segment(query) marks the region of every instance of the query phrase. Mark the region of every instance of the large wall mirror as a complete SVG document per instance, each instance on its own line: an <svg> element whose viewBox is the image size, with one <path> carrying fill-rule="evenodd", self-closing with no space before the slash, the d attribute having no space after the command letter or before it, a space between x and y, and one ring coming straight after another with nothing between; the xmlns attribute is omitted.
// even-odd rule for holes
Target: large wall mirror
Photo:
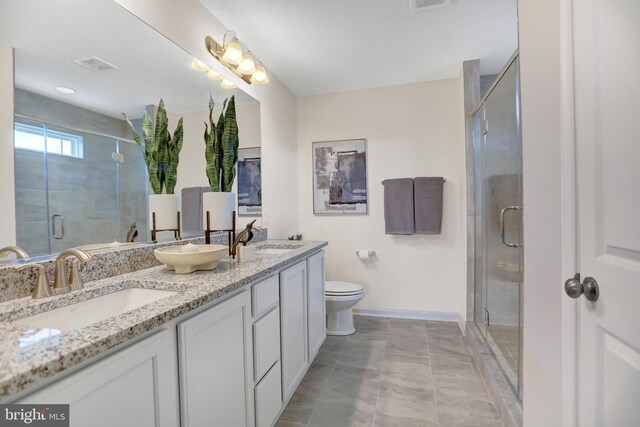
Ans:
<svg viewBox="0 0 640 427"><path fill-rule="evenodd" d="M180 117L184 119L184 142L177 174L176 195L186 188L207 186L204 152L204 122L208 120L209 95L216 103L213 116L216 122L225 99L235 95L240 148L254 148L249 159L260 157L260 103L240 90L220 88L220 83L191 68L192 56L111 0L94 0L87 2L72 0L4 0L0 6L0 39L13 47L15 54L15 128L14 137L17 232L17 244L33 256L57 253L66 248L117 241L125 243L132 224L136 224L138 242L149 241L148 204L149 185L142 150L133 140L131 129L123 118L123 112L136 124L146 111L153 112L162 98L169 117L169 131L173 132ZM259 216L261 199L241 195L241 210L246 215ZM243 186L255 190L255 186L246 186L246 179L255 180L256 161L242 163Z"/></svg>

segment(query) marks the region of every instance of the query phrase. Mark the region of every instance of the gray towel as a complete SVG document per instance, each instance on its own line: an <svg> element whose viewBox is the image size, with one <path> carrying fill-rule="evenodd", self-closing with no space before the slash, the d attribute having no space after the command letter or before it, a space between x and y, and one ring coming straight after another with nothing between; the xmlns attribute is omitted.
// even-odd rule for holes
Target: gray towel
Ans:
<svg viewBox="0 0 640 427"><path fill-rule="evenodd" d="M414 199L415 221L415 229L417 234L441 234L443 200L443 187L444 179L441 177L418 177L414 179Z"/></svg>
<svg viewBox="0 0 640 427"><path fill-rule="evenodd" d="M395 235L410 235L415 234L413 199L414 186L412 178L403 178L399 179L392 179L383 181L384 189L384 203L385 233Z"/></svg>
<svg viewBox="0 0 640 427"><path fill-rule="evenodd" d="M181 194L181 205L182 231L184 234L189 233L197 233L202 231L202 204L201 187L190 187L188 188L183 188Z"/></svg>

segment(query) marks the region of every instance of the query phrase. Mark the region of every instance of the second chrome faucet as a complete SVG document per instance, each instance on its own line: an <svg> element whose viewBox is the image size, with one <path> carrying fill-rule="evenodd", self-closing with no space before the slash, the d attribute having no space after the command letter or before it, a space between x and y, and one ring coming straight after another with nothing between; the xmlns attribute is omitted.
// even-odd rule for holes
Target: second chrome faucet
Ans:
<svg viewBox="0 0 640 427"><path fill-rule="evenodd" d="M91 260L92 256L88 253L79 249L69 249L62 252L56 257L55 262L54 281L50 282L47 277L44 265L38 264L25 264L17 266L16 270L20 271L28 269L36 269L36 282L32 296L35 299L67 293L76 290L82 289L83 287L78 270L79 264ZM71 262L70 275L67 272L66 259L72 256L77 258Z"/></svg>

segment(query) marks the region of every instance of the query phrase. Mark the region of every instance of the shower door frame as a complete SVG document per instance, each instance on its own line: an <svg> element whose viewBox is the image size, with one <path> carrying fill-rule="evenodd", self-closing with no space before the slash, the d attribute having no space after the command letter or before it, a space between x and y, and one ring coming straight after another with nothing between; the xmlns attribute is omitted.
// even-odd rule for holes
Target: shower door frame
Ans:
<svg viewBox="0 0 640 427"><path fill-rule="evenodd" d="M520 145L518 163L520 178L519 186L520 202L520 208L523 208L522 197L522 148L520 82L519 53L518 49L507 62L474 110L470 115L473 125L473 172L474 180L473 191L474 209L477 208L477 199L480 195L476 193L478 178L476 172L480 166L484 172L486 166L484 156L485 134L477 138L475 134L478 130L475 126L475 116L484 111L485 103L511 67L515 64L516 126L517 134L520 135ZM516 383L508 382L518 399L522 402L523 394L523 387L522 383L523 373L523 291L524 285L523 274L519 282L518 299L518 368L516 373ZM482 286L482 306L487 307L488 277L486 264L483 268L483 278L477 277L478 249L477 227L478 213L474 213L475 218L473 230L474 236L474 262L473 266L474 282L474 288L473 295L478 296L477 286ZM478 311L477 301L474 301L472 318L491 352L494 359L498 359L492 346L488 341L488 332L484 313L482 313L483 324L477 322ZM483 231L484 243L482 262L487 264L486 252L487 226L486 207L483 199L484 212L482 212L484 229ZM523 215L520 215L520 251L519 256L520 270L524 272L524 250L522 236L523 225L522 221ZM480 151L482 158L478 159L475 155L478 141L481 145ZM505 377L510 378L502 364L497 363L504 372ZM480 161L481 165L476 164Z"/></svg>

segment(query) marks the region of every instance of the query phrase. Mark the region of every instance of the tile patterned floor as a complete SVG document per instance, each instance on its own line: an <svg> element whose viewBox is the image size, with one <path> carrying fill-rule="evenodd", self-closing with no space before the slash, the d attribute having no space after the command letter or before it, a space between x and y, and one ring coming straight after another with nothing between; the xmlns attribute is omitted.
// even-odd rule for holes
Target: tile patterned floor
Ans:
<svg viewBox="0 0 640 427"><path fill-rule="evenodd" d="M357 334L347 337L328 337L305 377L275 427L401 427L450 426L497 427L502 425L482 377L467 347L457 324L451 323L355 316Z"/></svg>
<svg viewBox="0 0 640 427"><path fill-rule="evenodd" d="M510 326L492 325L488 327L488 331L491 335L498 348L506 360L515 375L517 375L518 369L518 326Z"/></svg>

